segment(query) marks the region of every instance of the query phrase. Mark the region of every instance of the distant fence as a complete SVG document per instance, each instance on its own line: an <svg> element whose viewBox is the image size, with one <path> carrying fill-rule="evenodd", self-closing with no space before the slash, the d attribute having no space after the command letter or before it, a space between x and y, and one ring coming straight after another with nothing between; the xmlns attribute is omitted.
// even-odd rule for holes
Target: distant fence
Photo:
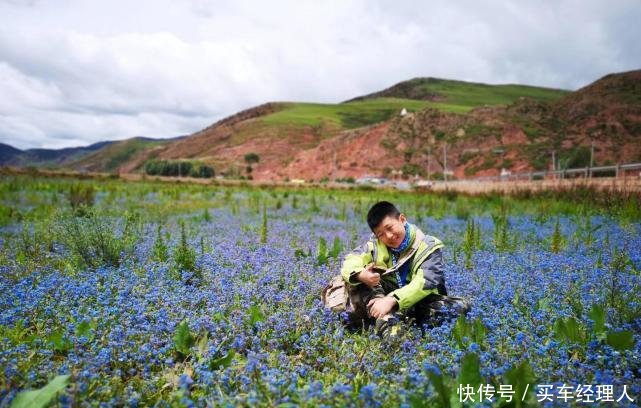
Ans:
<svg viewBox="0 0 641 408"><path fill-rule="evenodd" d="M582 177L585 178L591 178L597 175L602 175L607 173L610 177L627 177L629 172L636 170L640 170L640 173L631 175L633 177L641 177L641 167L641 163L633 163L629 164L621 164L606 166L576 168L552 171L541 171L533 172L511 173L502 175L477 177L471 180L480 181L509 181L526 180L561 179Z"/></svg>
<svg viewBox="0 0 641 408"><path fill-rule="evenodd" d="M632 163L618 165L576 168L553 171L541 171L506 174L502 175L443 181L432 181L426 188L437 191L453 190L473 194L492 192L512 193L516 191L525 190L537 191L574 188L580 186L587 186L602 190L641 193L641 163Z"/></svg>

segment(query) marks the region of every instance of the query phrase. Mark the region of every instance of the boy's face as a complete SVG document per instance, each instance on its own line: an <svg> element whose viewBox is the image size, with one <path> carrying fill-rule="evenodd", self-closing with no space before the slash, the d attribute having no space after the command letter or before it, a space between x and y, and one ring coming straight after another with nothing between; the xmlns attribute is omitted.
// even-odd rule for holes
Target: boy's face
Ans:
<svg viewBox="0 0 641 408"><path fill-rule="evenodd" d="M404 239L405 237L405 227L406 217L401 213L398 218L391 216L386 216L377 227L375 227L373 231L375 235L382 243L391 248L398 248Z"/></svg>

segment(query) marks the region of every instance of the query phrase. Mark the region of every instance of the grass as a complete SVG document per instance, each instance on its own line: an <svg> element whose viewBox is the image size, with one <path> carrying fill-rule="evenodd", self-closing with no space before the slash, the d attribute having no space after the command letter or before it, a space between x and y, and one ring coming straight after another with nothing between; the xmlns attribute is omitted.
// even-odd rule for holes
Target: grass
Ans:
<svg viewBox="0 0 641 408"><path fill-rule="evenodd" d="M134 138L134 139L127 140L115 143L88 155L84 156L73 164L100 166L104 167L104 171L113 171L128 161L141 151L148 148L161 145L166 143L165 141L151 140L146 140ZM100 163L104 163L102 166Z"/></svg>
<svg viewBox="0 0 641 408"><path fill-rule="evenodd" d="M519 85L493 85L436 79L418 80L415 86L421 87L425 93L441 95L443 100L438 102L388 97L383 98L379 97L339 104L299 103L286 103L284 109L261 118L263 123L276 126L287 125L321 127L325 126L352 129L385 121L404 108L411 112L417 111L430 107L444 112L462 114L481 106L509 105L523 96L546 102L554 101L567 94L568 91Z"/></svg>
<svg viewBox="0 0 641 408"><path fill-rule="evenodd" d="M387 119L404 108L411 112L425 108L428 104L423 101L389 98L381 98L372 100L339 104L295 103L288 103L284 109L264 117L263 122L272 125L325 126L339 126L345 129L355 128L380 122Z"/></svg>
<svg viewBox="0 0 641 408"><path fill-rule="evenodd" d="M429 79L419 85L426 91L439 94L447 98L447 102L452 105L471 108L486 105L506 105L515 102L521 97L527 97L546 102L550 102L556 100L570 92L563 90L511 84L503 85L493 85L478 83L473 83L449 80L433 79Z"/></svg>

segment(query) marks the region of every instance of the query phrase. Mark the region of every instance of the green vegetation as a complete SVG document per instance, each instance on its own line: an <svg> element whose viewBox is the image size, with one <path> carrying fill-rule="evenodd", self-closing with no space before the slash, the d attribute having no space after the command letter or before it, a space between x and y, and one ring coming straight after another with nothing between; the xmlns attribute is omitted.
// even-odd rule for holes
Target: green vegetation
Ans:
<svg viewBox="0 0 641 408"><path fill-rule="evenodd" d="M111 172L115 171L122 165L126 163L130 160L137 154L145 150L168 143L168 140L152 140L141 138L134 138L112 143L92 153L85 155L81 155L79 159L68 163L68 167L85 167L97 169L101 171Z"/></svg>
<svg viewBox="0 0 641 408"><path fill-rule="evenodd" d="M20 392L12 402L11 407L14 408L43 408L49 406L52 400L61 392L65 389L69 381L70 375L58 375L45 386L40 389Z"/></svg>
<svg viewBox="0 0 641 408"><path fill-rule="evenodd" d="M481 230L479 224L472 219L468 219L467 226L463 242L462 247L465 257L465 266L468 268L472 268L473 266L472 256L475 251L481 248Z"/></svg>
<svg viewBox="0 0 641 408"><path fill-rule="evenodd" d="M174 267L174 273L176 278L179 278L181 273L186 272L193 272L197 278L201 277L200 271L196 265L196 250L189 244L185 227L185 223L181 220L179 223L180 231L180 238L179 243L176 248L173 255ZM188 277L186 281L190 281Z"/></svg>
<svg viewBox="0 0 641 408"><path fill-rule="evenodd" d="M344 129L357 128L385 121L405 108L410 113L429 107L452 113L465 113L476 107L487 105L505 105L515 102L521 97L527 97L542 101L553 101L565 95L567 91L518 85L492 85L433 79L415 80L414 86L421 88L418 94L437 94L439 99L435 101L390 97L376 97L339 104L295 103L286 103L284 109L261 118L264 123L271 125L285 125L321 127Z"/></svg>
<svg viewBox="0 0 641 408"><path fill-rule="evenodd" d="M590 147L586 146L577 146L572 148L563 150L559 154L559 168L561 169L576 168L585 167L590 165Z"/></svg>
<svg viewBox="0 0 641 408"><path fill-rule="evenodd" d="M199 162L183 161L155 160L156 159L145 162L144 170L147 175L174 176L183 177L209 178L214 176L214 168Z"/></svg>
<svg viewBox="0 0 641 408"><path fill-rule="evenodd" d="M95 190L92 184L75 184L70 186L69 191L67 196L69 204L74 212L79 212L83 211L83 207L89 207L93 206L95 198Z"/></svg>
<svg viewBox="0 0 641 408"><path fill-rule="evenodd" d="M480 150L478 151L464 151L459 158L459 165L464 165L468 163L469 161L474 159L480 155Z"/></svg>
<svg viewBox="0 0 641 408"><path fill-rule="evenodd" d="M372 100L337 104L297 103L288 103L283 110L266 116L262 119L264 123L272 125L317 126L323 126L345 128L355 128L377 123L386 120L395 113L399 113L404 108L410 112L420 110L428 106L428 102L412 100L389 98L381 98Z"/></svg>
<svg viewBox="0 0 641 408"><path fill-rule="evenodd" d="M94 208L86 208L82 213L62 213L58 215L53 226L57 231L60 240L69 250L71 255L70 259L73 266L77 268L88 267L98 267L102 265L119 266L124 260L132 255L134 247L140 236L140 215L134 212L126 212L122 218L115 218L106 216L105 212Z"/></svg>
<svg viewBox="0 0 641 408"><path fill-rule="evenodd" d="M405 163L402 167L403 175L406 176L415 176L413 175L425 176L426 172L423 166L420 166L416 164L412 163Z"/></svg>
<svg viewBox="0 0 641 408"><path fill-rule="evenodd" d="M519 85L495 85L448 80L432 78L426 78L418 81L416 85L428 93L437 94L443 96L449 104L471 108L486 105L507 105L516 101L521 97L527 97L542 101L553 101L567 94L569 91L538 87Z"/></svg>
<svg viewBox="0 0 641 408"><path fill-rule="evenodd" d="M452 191L442 193L351 188L285 187L254 187L247 184L181 183L148 180L133 182L112 178L89 180L4 175L0 180L0 223L0 263L3 267L5 320L0 326L0 361L10 375L0 376L0 388L12 394L4 405L47 406L51 404L182 406L206 400L211 406L345 406L356 400L355 406L468 406L459 402L458 386L511 384L522 406L534 406L535 384L594 382L593 372L611 370L616 387L629 383L639 368L637 324L641 315L641 306L629 298L640 291L638 245L641 196L637 193L610 193L584 188L542 192L522 190L509 197L496 194L469 196ZM473 300L474 314L443 323L438 329L408 327L395 342L383 343L369 331L346 331L337 318L331 320L318 301L320 287L340 268L341 258L371 235L365 221L368 208L377 200L393 200L415 225L444 241L450 294Z"/></svg>
<svg viewBox="0 0 641 408"><path fill-rule="evenodd" d="M258 163L260 160L260 156L257 154L252 152L252 153L245 154L244 157L245 162L249 164L250 165L254 163Z"/></svg>
<svg viewBox="0 0 641 408"><path fill-rule="evenodd" d="M120 166L124 164L139 152L154 146L162 144L164 142L154 141L150 141L139 139L134 139L121 143L117 143L111 146L109 146L103 154L109 152L108 159L105 164L105 171L114 171Z"/></svg>

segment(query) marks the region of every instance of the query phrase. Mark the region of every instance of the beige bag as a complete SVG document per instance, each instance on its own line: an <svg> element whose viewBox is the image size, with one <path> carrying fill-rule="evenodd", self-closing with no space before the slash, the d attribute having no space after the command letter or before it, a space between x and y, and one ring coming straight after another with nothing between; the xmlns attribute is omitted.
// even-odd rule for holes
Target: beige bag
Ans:
<svg viewBox="0 0 641 408"><path fill-rule="evenodd" d="M327 286L323 290L321 296L322 301L325 307L335 312L339 313L346 310L349 297L347 288L344 280L340 274L332 278Z"/></svg>

